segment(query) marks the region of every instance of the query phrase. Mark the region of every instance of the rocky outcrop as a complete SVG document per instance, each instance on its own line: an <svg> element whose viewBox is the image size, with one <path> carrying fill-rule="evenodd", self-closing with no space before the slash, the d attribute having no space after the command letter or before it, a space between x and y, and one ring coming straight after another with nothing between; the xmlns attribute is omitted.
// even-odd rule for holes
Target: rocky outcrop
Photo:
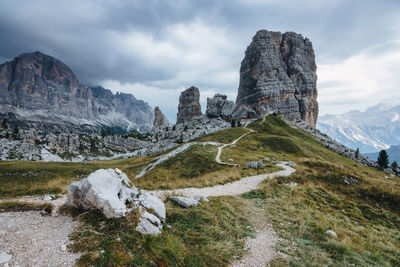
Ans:
<svg viewBox="0 0 400 267"><path fill-rule="evenodd" d="M182 123L186 121L189 121L193 118L202 115L200 103L199 101L200 97L199 89L196 87L192 86L181 93L179 100L177 119L177 124Z"/></svg>
<svg viewBox="0 0 400 267"><path fill-rule="evenodd" d="M154 110L154 119L152 131L153 133L171 126L172 125L164 115L158 106L156 106Z"/></svg>
<svg viewBox="0 0 400 267"><path fill-rule="evenodd" d="M227 100L227 95L217 94L212 98L207 98L207 102L206 115L210 118L216 118L221 117L226 120L231 120L233 111L236 109L237 105L232 101Z"/></svg>
<svg viewBox="0 0 400 267"><path fill-rule="evenodd" d="M99 169L80 181L74 182L68 187L67 200L67 204L78 208L82 208L86 210L100 210L106 218L120 218L126 216L127 213L136 210L139 212L140 216L136 230L144 234L156 235L160 233L166 218L166 211L164 203L159 199L143 189L139 191L135 186L132 186L130 181L127 176L118 169Z"/></svg>
<svg viewBox="0 0 400 267"><path fill-rule="evenodd" d="M287 119L292 120L302 119L315 128L317 120L318 110L316 80L317 82L315 58L313 48L311 42L307 39L298 34L291 32L283 33L264 30L259 30L253 38L251 43L246 50L245 57L241 63L240 74L240 81L236 103L238 105L247 105L256 112L258 116L272 112L284 115Z"/></svg>
<svg viewBox="0 0 400 267"><path fill-rule="evenodd" d="M100 87L90 88L81 84L71 69L59 60L39 52L21 54L13 60L0 65L0 119L6 118L11 123L18 122L19 128L27 128L32 127L49 132L64 132L68 131L79 132L96 132L103 128L108 126L114 129L114 132L124 132L134 130L145 132L151 131L154 115L152 110L148 104L128 94L114 94L109 90Z"/></svg>

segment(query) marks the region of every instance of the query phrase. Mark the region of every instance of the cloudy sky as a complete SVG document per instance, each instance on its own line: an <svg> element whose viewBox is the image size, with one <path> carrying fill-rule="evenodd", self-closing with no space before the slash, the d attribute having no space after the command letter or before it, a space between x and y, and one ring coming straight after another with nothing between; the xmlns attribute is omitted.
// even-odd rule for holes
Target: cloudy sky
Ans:
<svg viewBox="0 0 400 267"><path fill-rule="evenodd" d="M225 0L172 0L168 1L154 0L78 0L34 0L0 0L0 62L7 61L24 52L40 51L60 59L74 71L82 82L88 85L101 85L114 91L129 92L153 106L159 105L171 121L175 121L180 91L193 85L200 88L202 109L205 109L206 98L217 92L227 94L230 99L235 100L238 88L240 63L244 56L244 51L258 29L298 32L312 41L317 59L320 114L339 113L353 109L364 109L379 102L400 103L400 0L394 0Z"/></svg>

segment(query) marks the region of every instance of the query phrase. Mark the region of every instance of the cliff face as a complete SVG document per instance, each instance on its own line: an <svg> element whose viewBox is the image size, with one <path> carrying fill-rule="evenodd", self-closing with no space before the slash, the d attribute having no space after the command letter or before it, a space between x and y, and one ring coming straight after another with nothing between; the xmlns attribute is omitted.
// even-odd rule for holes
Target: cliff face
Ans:
<svg viewBox="0 0 400 267"><path fill-rule="evenodd" d="M96 131L105 126L109 126L121 132L131 130L150 131L154 116L152 109L145 102L135 99L132 95L124 94L114 94L103 88L89 88L81 84L70 68L60 61L54 58L38 52L21 54L12 61L0 65L0 116L16 122L25 127L35 127L47 131L57 131L62 132L66 130L87 132Z"/></svg>
<svg viewBox="0 0 400 267"><path fill-rule="evenodd" d="M182 123L186 121L188 121L195 117L202 115L201 108L199 101L200 97L199 89L196 87L192 86L181 93L179 101L177 119L177 123Z"/></svg>
<svg viewBox="0 0 400 267"><path fill-rule="evenodd" d="M245 57L241 63L240 74L240 81L236 103L240 105L244 104L250 107L260 115L270 112L275 112L279 114L283 114L286 118L293 120L302 119L315 128L318 115L317 90L316 85L317 78L316 71L315 57L311 42L307 39L298 34L290 32L286 33L274 32L264 30L260 30L253 38L251 43L246 50Z"/></svg>
<svg viewBox="0 0 400 267"><path fill-rule="evenodd" d="M60 61L56 59L38 52L32 53L23 54L12 61L0 65L0 91L1 95L0 102L1 105L10 105L19 108L29 110L46 110L54 112L59 112L67 115L76 116L82 116L93 120L97 116L93 103L93 98L91 90L81 85L72 71L64 64Z"/></svg>

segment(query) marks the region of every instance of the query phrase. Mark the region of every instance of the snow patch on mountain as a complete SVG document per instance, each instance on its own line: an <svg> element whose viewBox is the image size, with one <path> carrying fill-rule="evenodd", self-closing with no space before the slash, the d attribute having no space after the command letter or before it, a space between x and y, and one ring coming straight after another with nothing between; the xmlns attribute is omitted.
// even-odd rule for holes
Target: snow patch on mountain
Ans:
<svg viewBox="0 0 400 267"><path fill-rule="evenodd" d="M392 145L396 145L400 144L400 105L383 104L379 104L368 108L363 112L355 110L343 114L333 115L328 114L319 117L317 127L320 131L330 136L339 142L353 149L359 148L361 152L368 153L375 152L383 149L387 149Z"/></svg>

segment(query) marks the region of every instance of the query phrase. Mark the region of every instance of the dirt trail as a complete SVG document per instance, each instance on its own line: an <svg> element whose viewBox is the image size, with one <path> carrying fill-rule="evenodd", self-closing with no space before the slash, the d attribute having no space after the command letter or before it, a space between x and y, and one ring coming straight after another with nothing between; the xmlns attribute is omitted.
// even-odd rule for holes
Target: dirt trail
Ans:
<svg viewBox="0 0 400 267"><path fill-rule="evenodd" d="M48 216L41 216L39 212L28 211L26 212L0 212L0 266L73 266L79 254L68 252L69 235L79 223L68 216L60 216L56 217Z"/></svg>
<svg viewBox="0 0 400 267"><path fill-rule="evenodd" d="M284 170L268 174L262 174L243 178L240 180L222 185L217 185L209 187L199 188L192 187L180 189L170 190L165 190L151 191L159 197L163 199L168 195L177 194L189 197L200 196L208 197L215 196L233 196L242 194L258 188L259 183L266 179L271 179L278 176L288 176L295 172L295 169L289 166L288 166L286 162L283 162L276 165L284 169Z"/></svg>

